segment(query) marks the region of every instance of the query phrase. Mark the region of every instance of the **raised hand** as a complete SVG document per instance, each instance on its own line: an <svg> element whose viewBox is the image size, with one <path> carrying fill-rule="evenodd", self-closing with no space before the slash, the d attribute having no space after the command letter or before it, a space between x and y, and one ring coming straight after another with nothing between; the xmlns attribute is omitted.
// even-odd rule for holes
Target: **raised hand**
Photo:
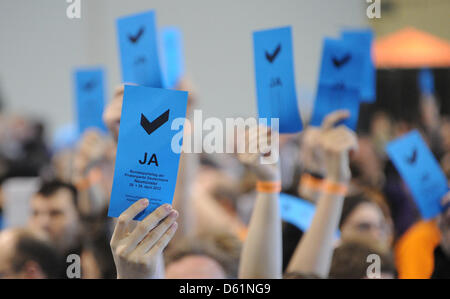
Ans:
<svg viewBox="0 0 450 299"><path fill-rule="evenodd" d="M246 131L245 152L237 154L238 158L243 164L248 166L255 174L260 181L276 181L280 180L280 173L278 157L278 143L279 139L277 133L272 131L268 128L262 125L253 127Z"/></svg>
<svg viewBox="0 0 450 299"><path fill-rule="evenodd" d="M171 206L166 204L162 205L140 222L136 223L133 219L150 204L147 199L142 199L136 202L120 215L117 223L110 243L117 271L117 278L162 278L157 276L157 266L161 256L162 252L172 238L176 231L178 225L175 221L178 216L178 212L172 209Z"/></svg>

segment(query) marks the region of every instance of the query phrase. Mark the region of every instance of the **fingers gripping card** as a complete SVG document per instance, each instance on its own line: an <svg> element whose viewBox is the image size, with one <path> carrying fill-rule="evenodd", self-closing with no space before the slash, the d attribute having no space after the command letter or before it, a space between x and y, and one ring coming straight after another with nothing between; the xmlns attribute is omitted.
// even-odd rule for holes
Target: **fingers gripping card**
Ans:
<svg viewBox="0 0 450 299"><path fill-rule="evenodd" d="M187 102L187 92L128 85L125 87L114 176L111 198L108 215L112 217L117 217L134 202L142 198L147 198L151 204L135 218L140 220L164 203L171 203L176 184L179 160L179 151L172 147L173 140L182 135ZM183 121L172 130L172 122L177 119Z"/></svg>
<svg viewBox="0 0 450 299"><path fill-rule="evenodd" d="M389 143L386 148L387 153L400 174L410 190L414 199L415 200L422 215L426 219L432 218L441 212L441 200L448 190L447 180L438 163L422 138L419 132L415 130Z"/></svg>
<svg viewBox="0 0 450 299"><path fill-rule="evenodd" d="M152 87L162 87L163 84L158 52L158 37L156 27L155 14L153 10L148 12L142 13L117 19L117 31L122 73L122 80L126 83L134 83L140 85Z"/></svg>
<svg viewBox="0 0 450 299"><path fill-rule="evenodd" d="M334 111L342 109L348 110L350 114L349 118L336 125L344 124L352 130L356 130L359 112L359 96L357 90L351 90L335 87L321 86L318 91L316 96L314 109L310 124L314 126L320 126L323 120L326 116Z"/></svg>
<svg viewBox="0 0 450 299"><path fill-rule="evenodd" d="M281 133L290 133L297 132L302 130L302 122L299 113L295 85L293 51L291 30L290 27L253 32L256 89L258 102L258 113L260 118L267 118L267 122L270 127L270 118L279 118L279 129Z"/></svg>
<svg viewBox="0 0 450 299"><path fill-rule="evenodd" d="M107 131L104 122L103 124L102 116L104 108L104 73L103 69L94 69L77 69L74 73L74 80L78 129L81 135L87 128L96 128L102 131Z"/></svg>

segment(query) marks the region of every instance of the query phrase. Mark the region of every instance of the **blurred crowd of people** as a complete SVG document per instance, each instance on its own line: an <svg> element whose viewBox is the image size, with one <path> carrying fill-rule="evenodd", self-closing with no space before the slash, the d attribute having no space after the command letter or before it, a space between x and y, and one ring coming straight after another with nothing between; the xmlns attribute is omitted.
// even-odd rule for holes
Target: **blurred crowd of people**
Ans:
<svg viewBox="0 0 450 299"><path fill-rule="evenodd" d="M369 256L376 255L381 261L381 278L450 278L450 192L442 198L443 211L436 219L423 220L407 187L385 153L386 143L414 129L420 130L450 181L450 118L441 116L437 102L432 95L424 95L420 102L421 118L410 122L393 118L388 111L376 111L371 119L368 132L358 134L336 123L349 116L347 111L338 111L329 115L320 127L307 126L300 134L280 135L280 162L268 165L260 164L260 154L181 154L177 184L172 206L161 207L138 224L132 220L149 202L144 200L135 203L118 220L106 217L112 184L123 92L123 88L118 88L104 113L104 120L110 132L106 134L95 129L88 130L72 142L57 147L46 141L45 124L27 117L0 113L0 205L3 227L0 233L0 278L68 278L68 257L74 254L80 257L81 278L358 278L368 278ZM305 231L281 219L278 198L279 191L299 197L316 205L316 213L309 229ZM6 192L7 187L19 178L39 179L26 202L29 212L23 215L22 225L9 227L6 219L8 211L14 203L14 192ZM247 140L277 133L249 128ZM196 104L190 92L188 116ZM340 232L338 239L335 233L338 228ZM260 182L273 182L267 186ZM178 89L187 90L183 84Z"/></svg>

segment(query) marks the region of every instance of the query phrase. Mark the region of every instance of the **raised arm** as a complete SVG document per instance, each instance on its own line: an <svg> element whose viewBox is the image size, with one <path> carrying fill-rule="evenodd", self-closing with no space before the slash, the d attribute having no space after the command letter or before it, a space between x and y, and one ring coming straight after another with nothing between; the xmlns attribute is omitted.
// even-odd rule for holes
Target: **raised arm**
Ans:
<svg viewBox="0 0 450 299"><path fill-rule="evenodd" d="M340 126L334 129L334 124L344 117L345 113L339 116L334 115L330 115L332 121L323 127L322 131L319 138L320 147L323 153L325 170L325 177L321 186L322 191L316 206L316 212L310 227L298 245L290 262L287 271L291 273L300 273L317 276L323 278L329 277L328 276L333 250L333 243L338 224L347 187L351 177L349 165L349 152L357 148L357 140L355 134L345 126Z"/></svg>
<svg viewBox="0 0 450 299"><path fill-rule="evenodd" d="M270 164L263 164L262 161L268 156L258 153L247 153L238 155L241 162L247 165L254 171L258 179L256 201L250 222L247 236L242 250L239 271L239 278L250 279L282 278L282 242L281 223L279 207L279 194L281 186L278 161ZM259 144L266 142L269 137L273 136L272 140L278 140L275 132L269 132L265 127L260 127L260 130L253 128L249 130L249 142L257 142L259 135Z"/></svg>

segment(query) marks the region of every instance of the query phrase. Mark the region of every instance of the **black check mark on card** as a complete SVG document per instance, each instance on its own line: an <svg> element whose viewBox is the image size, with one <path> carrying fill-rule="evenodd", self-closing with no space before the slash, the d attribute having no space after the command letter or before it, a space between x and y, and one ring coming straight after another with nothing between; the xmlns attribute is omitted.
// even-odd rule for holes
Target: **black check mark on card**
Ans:
<svg viewBox="0 0 450 299"><path fill-rule="evenodd" d="M93 79L87 82L83 85L83 89L86 91L90 91L95 88L97 84L96 83L95 79Z"/></svg>
<svg viewBox="0 0 450 299"><path fill-rule="evenodd" d="M132 36L134 35L128 34L128 37L131 43L133 43L133 44L137 42L143 34L145 30L145 28L144 27L140 27L140 28L136 35Z"/></svg>
<svg viewBox="0 0 450 299"><path fill-rule="evenodd" d="M165 123L168 121L170 109L169 109L163 113L154 120L151 123L141 112L141 118L140 123L141 125L147 133L149 135L151 134Z"/></svg>
<svg viewBox="0 0 450 299"><path fill-rule="evenodd" d="M335 56L332 57L332 59L333 63L336 68L339 68L346 64L350 61L351 57L352 57L350 53L347 53L347 54L340 59L339 59Z"/></svg>
<svg viewBox="0 0 450 299"><path fill-rule="evenodd" d="M412 153L410 157L406 157L406 160L408 164L414 164L416 162L418 154L417 155L417 150L418 149L414 148Z"/></svg>
<svg viewBox="0 0 450 299"><path fill-rule="evenodd" d="M273 63L273 62L278 55L281 50L281 44L279 44L272 54L269 54L266 50L265 54L266 58L269 62L269 63Z"/></svg>

